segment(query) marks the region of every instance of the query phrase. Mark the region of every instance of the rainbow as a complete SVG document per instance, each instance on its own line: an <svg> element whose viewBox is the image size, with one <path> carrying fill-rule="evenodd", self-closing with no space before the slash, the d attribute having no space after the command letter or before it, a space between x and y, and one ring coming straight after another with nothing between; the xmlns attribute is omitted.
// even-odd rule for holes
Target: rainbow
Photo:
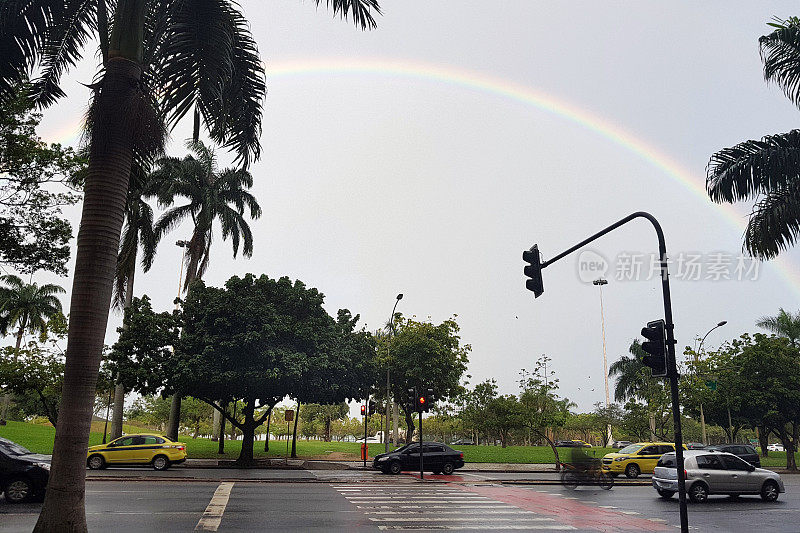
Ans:
<svg viewBox="0 0 800 533"><path fill-rule="evenodd" d="M311 59L299 58L265 63L268 83L275 78L307 76L381 76L422 80L427 82L451 85L522 103L574 123L631 152L679 183L706 205L710 205L705 190L704 179L696 177L688 170L666 154L644 140L604 118L567 101L506 79L447 65L434 64L402 59L372 58L333 58ZM800 294L800 271L783 256L771 262L799 296ZM80 121L53 132L49 141L73 145L80 137L82 125ZM713 207L733 226L743 233L745 226L745 218L727 203Z"/></svg>

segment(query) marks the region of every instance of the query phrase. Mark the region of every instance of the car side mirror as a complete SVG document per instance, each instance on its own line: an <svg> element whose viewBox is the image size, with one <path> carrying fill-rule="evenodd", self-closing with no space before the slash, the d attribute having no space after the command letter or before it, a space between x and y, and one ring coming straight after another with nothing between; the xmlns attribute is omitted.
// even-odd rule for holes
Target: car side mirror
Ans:
<svg viewBox="0 0 800 533"><path fill-rule="evenodd" d="M748 468L749 473L750 472L753 472L756 468L755 466L750 465Z"/></svg>

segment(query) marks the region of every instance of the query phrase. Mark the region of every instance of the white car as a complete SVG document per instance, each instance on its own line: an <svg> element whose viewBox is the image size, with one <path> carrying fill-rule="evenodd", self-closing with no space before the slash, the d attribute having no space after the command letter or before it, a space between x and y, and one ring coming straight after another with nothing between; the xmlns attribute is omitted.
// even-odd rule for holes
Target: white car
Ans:
<svg viewBox="0 0 800 533"><path fill-rule="evenodd" d="M767 450L770 451L778 451L782 452L785 451L783 445L775 443L767 445Z"/></svg>

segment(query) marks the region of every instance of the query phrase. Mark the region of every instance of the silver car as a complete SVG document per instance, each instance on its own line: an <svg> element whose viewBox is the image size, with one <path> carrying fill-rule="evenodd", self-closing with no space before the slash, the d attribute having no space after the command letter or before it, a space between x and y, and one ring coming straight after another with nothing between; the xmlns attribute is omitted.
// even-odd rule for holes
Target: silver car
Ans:
<svg viewBox="0 0 800 533"><path fill-rule="evenodd" d="M785 492L783 481L777 473L761 468L757 468L735 455L725 452L702 450L684 450L684 465L686 473L686 490L691 501L697 503L705 502L710 494L723 494L735 497L744 494L756 494L766 501L776 501L780 492ZM678 485L675 452L663 454L654 470L652 484L662 498L669 499L678 491Z"/></svg>

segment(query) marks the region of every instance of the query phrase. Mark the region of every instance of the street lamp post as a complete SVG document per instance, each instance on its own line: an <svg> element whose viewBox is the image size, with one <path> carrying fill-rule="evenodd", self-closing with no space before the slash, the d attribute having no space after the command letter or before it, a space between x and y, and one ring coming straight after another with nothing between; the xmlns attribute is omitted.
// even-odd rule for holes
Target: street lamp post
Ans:
<svg viewBox="0 0 800 533"><path fill-rule="evenodd" d="M609 409L610 405L610 399L608 378L607 359L604 322L604 314L602 292L602 286L608 284L607 280L600 278L593 281L593 285L598 286L600 294L601 318L602 343L603 349L603 371L605 386L605 396L606 408ZM607 441L612 442L612 429L610 420L607 426Z"/></svg>
<svg viewBox="0 0 800 533"><path fill-rule="evenodd" d="M704 413L702 399L700 405L700 414L702 441L703 445L708 445ZM702 351L703 344L706 338L711 332L720 327L725 325L728 322L723 320L709 330L703 337L700 343L698 350L695 355L695 361L697 362L701 349ZM729 418L730 420L730 413Z"/></svg>
<svg viewBox="0 0 800 533"><path fill-rule="evenodd" d="M396 297L396 300L391 314L389 323L390 327L389 338L387 344L387 364L386 383L387 391L385 411L386 411L384 433L385 452L389 453L389 438L390 412L391 408L390 403L390 375L389 360L391 337L394 331L394 316L397 305L403 297L403 293L399 293Z"/></svg>

